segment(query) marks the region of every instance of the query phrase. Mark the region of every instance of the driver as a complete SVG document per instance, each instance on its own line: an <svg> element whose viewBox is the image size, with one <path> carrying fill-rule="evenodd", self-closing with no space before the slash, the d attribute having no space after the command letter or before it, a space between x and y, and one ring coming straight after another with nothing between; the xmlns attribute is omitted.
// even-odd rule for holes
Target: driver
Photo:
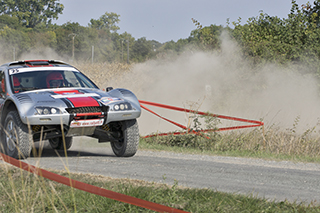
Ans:
<svg viewBox="0 0 320 213"><path fill-rule="evenodd" d="M58 88L62 86L63 86L64 79L61 73L57 72L53 72L49 74L46 79L47 87L50 88Z"/></svg>

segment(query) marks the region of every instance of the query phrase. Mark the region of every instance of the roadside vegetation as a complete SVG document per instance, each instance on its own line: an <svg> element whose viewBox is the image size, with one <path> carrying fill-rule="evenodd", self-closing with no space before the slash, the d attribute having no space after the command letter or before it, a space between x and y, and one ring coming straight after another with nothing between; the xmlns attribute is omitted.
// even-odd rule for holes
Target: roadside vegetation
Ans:
<svg viewBox="0 0 320 213"><path fill-rule="evenodd" d="M242 195L225 193L207 189L199 189L183 188L179 186L177 182L165 184L165 177L163 177L164 184L152 183L142 181L123 179L116 179L100 176L77 174L72 174L56 171L56 173L90 184L142 199L190 212L320 212L320 207L312 203L308 204L302 203L285 201L281 202L257 198L255 194ZM68 187L64 185L50 181L10 166L5 164L0 164L0 170L1 174L8 174L0 176L0 211L3 212L100 212L152 212L152 211L128 204L123 203Z"/></svg>
<svg viewBox="0 0 320 213"><path fill-rule="evenodd" d="M200 134L185 134L179 135L157 136L141 139L141 148L146 149L150 149L199 154L231 156L246 157L259 158L271 160L285 160L305 162L313 162L320 163L320 145L319 126L315 126L302 132L297 132L297 127L299 123L299 117L297 117L295 122L292 127L288 129L272 126L260 127L253 128L245 130L235 130L223 132L219 132L219 131ZM189 130L199 131L206 129L209 127L215 126L218 131L217 122L210 122L201 127L198 119L193 120L195 126Z"/></svg>
<svg viewBox="0 0 320 213"><path fill-rule="evenodd" d="M187 135L173 136L175 135L163 136L157 136L150 138L143 138L140 143L140 149L157 150L188 153L191 154L200 154L241 157L258 158L269 160L286 160L304 162L311 162L320 163L319 148L320 150L320 141L319 137L308 132L301 134L295 134L276 128L271 128L265 133L265 141L261 129L257 129L241 131L237 131L218 133L213 137L208 138L191 134ZM207 136L211 134L206 134Z"/></svg>

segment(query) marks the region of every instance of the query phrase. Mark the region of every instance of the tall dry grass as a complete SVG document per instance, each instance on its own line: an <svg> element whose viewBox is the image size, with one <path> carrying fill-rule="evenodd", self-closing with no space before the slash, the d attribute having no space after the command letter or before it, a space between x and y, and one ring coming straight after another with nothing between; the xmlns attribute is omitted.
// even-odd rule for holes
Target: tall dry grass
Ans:
<svg viewBox="0 0 320 213"><path fill-rule="evenodd" d="M133 64L119 63L79 63L79 62L73 65L77 67L77 68L85 74L96 83L98 87L102 89L108 86L118 86L123 78L125 78L126 74L130 73L131 70L134 65Z"/></svg>
<svg viewBox="0 0 320 213"><path fill-rule="evenodd" d="M284 129L275 125L238 130L234 130L219 132L220 131L203 134L190 134L162 136L157 136L143 139L143 143L148 144L147 148L150 148L150 144L157 144L172 147L181 147L189 149L196 150L206 153L248 157L261 157L269 159L282 159L307 161L316 162L320 162L320 135L319 124L302 132L296 130L299 123L298 118L291 128ZM190 130L206 130L208 126L215 127L217 130L220 126L218 121L212 120L203 123L201 123L196 115Z"/></svg>

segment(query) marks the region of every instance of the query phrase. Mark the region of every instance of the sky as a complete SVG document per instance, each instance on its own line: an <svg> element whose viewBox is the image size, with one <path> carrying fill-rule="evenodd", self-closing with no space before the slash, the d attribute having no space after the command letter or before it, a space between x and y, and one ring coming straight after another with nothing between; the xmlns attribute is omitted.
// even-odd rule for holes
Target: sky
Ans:
<svg viewBox="0 0 320 213"><path fill-rule="evenodd" d="M118 25L121 29L117 32L121 34L125 32L129 33L136 39L144 37L148 40L155 40L159 42L164 43L171 40L175 41L189 37L192 30L197 29L191 19L194 18L204 26L217 25L227 26L227 19L229 19L230 23L238 21L239 17L241 18L241 23L245 24L248 18L259 16L261 11L271 16L277 16L281 18L287 18L292 5L290 0L196 0L104 0L61 0L57 2L64 4L63 14L59 14L59 19L53 22L61 25L68 22L77 22L83 26L87 26L91 19L97 19L107 12L113 12L121 16ZM299 6L309 1L307 0L296 0Z"/></svg>

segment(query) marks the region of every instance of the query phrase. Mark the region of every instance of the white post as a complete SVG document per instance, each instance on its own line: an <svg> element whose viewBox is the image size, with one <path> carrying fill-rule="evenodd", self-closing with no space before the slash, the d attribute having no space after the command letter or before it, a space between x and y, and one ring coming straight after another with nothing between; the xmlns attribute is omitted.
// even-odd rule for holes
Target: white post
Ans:
<svg viewBox="0 0 320 213"><path fill-rule="evenodd" d="M94 61L94 46L92 46L92 65Z"/></svg>

